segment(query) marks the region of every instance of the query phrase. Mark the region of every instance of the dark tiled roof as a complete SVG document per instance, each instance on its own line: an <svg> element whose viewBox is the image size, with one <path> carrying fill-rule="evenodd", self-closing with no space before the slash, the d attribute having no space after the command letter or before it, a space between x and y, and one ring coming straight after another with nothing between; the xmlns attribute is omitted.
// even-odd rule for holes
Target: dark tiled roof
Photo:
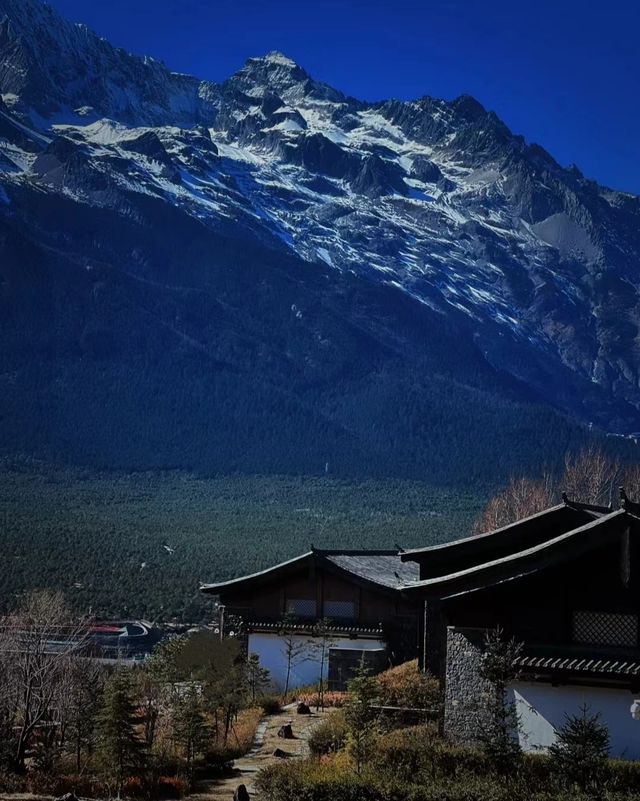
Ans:
<svg viewBox="0 0 640 801"><path fill-rule="evenodd" d="M608 541L614 541L629 524L630 516L623 509L597 517L586 524L524 550L514 552L500 558L485 562L477 561L465 569L433 576L421 581L406 585L403 590L410 593L426 593L435 597L446 597L475 590L527 575L551 564L562 562L601 546Z"/></svg>
<svg viewBox="0 0 640 801"><path fill-rule="evenodd" d="M516 666L524 670L573 672L577 673L625 676L640 676L640 661L621 658L593 658L581 656L522 655L515 662Z"/></svg>
<svg viewBox="0 0 640 801"><path fill-rule="evenodd" d="M574 529L611 512L610 508L572 502L567 499L562 503L516 521L491 531L425 547L410 549L402 554L402 560L417 559L429 565L439 565L467 559L476 559L484 554L489 558L497 558L527 547L531 547L553 537Z"/></svg>
<svg viewBox="0 0 640 801"><path fill-rule="evenodd" d="M396 589L419 579L419 566L413 562L402 562L399 554L368 554L362 553L354 554L333 552L324 554L324 558L328 561L351 574L376 584L392 589Z"/></svg>
<svg viewBox="0 0 640 801"><path fill-rule="evenodd" d="M325 550L313 549L312 551L253 574L214 584L206 584L201 587L202 592L215 594L244 586L274 579L277 575L315 561L319 564L328 563L357 579L377 585L385 590L396 590L419 579L419 566L413 562L404 563L401 559L399 551L365 550Z"/></svg>
<svg viewBox="0 0 640 801"><path fill-rule="evenodd" d="M201 585L200 589L202 592L214 594L254 581L259 581L268 577L272 574L280 571L304 563L314 554L311 551L275 565L255 573L216 583L210 583Z"/></svg>

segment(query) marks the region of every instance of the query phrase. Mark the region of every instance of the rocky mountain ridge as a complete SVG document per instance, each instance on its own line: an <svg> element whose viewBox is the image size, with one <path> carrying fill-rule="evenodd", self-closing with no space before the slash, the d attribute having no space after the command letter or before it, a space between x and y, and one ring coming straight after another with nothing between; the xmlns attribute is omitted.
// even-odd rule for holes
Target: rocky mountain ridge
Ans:
<svg viewBox="0 0 640 801"><path fill-rule="evenodd" d="M369 453L367 419L354 423L353 408L366 394L369 426L383 425L399 392L406 401L406 382L415 383L417 430L397 421L398 460L411 462L430 436L437 401L424 387L441 381L470 392L493 417L486 427L501 426L501 402L529 405L619 434L640 430L639 329L640 199L590 182L575 167L563 168L540 146L530 145L475 99L362 102L318 81L280 52L253 59L222 84L173 73L159 62L126 54L85 28L63 20L41 0L0 0L0 251L3 255L0 300L7 310L4 377L17 404L37 361L44 373L61 363L72 372L87 358L101 371L132 369L143 387L159 354L187 360L201 381L200 360L224 374L241 374L248 388L258 374L277 419L288 402L357 453ZM369 397L382 372L394 389L386 399ZM30 448L56 437L53 421L44 433L29 435ZM30 303L51 320L49 331L36 325ZM43 400L55 390L47 372ZM265 420L253 422L263 437Z"/></svg>

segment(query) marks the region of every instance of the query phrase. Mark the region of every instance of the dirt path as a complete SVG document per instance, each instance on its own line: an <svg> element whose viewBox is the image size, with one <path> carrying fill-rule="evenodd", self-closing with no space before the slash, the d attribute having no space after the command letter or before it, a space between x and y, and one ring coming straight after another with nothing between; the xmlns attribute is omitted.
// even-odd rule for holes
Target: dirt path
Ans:
<svg viewBox="0 0 640 801"><path fill-rule="evenodd" d="M257 730L254 746L248 754L234 762L234 770L233 775L204 783L187 801L231 801L234 792L240 784L245 784L250 795L255 795L254 780L258 771L267 765L282 761L284 757L276 757L272 754L277 748L286 753L286 758L302 759L309 755L308 740L309 736L315 727L330 714L331 710L312 714L307 716L296 714L296 704L284 708L281 714L265 716ZM287 723L291 723L294 739L286 740L277 736L279 728Z"/></svg>

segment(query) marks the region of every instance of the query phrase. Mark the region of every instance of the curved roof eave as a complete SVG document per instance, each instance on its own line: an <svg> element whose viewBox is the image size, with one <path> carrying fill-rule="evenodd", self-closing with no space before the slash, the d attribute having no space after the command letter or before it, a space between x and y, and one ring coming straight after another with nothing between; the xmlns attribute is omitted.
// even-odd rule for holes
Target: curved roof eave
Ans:
<svg viewBox="0 0 640 801"><path fill-rule="evenodd" d="M222 591L232 589L240 586L246 583L258 583L271 577L281 571L300 563L302 563L314 555L313 550L270 567L258 572L222 582L201 585L200 591L210 594L218 594Z"/></svg>
<svg viewBox="0 0 640 801"><path fill-rule="evenodd" d="M533 547L450 574L431 578L403 586L401 592L411 595L420 592L427 596L444 598L495 585L511 579L526 575L551 563L570 558L572 551L564 552L564 548L568 545L575 547L574 540L583 537L579 553L588 551L600 545L602 532L598 530L598 540L591 536L595 530L605 527L609 531L613 525L613 533L617 535L624 529L617 523L630 516L627 512L621 509L599 518Z"/></svg>
<svg viewBox="0 0 640 801"><path fill-rule="evenodd" d="M560 511L569 507L564 502L539 512L485 533L468 535L451 541L423 547L410 549L405 550L401 555L402 562L412 560L412 556L433 553L439 553L473 543L479 545L488 540L502 534L508 533L528 522L543 518L552 514L556 514Z"/></svg>

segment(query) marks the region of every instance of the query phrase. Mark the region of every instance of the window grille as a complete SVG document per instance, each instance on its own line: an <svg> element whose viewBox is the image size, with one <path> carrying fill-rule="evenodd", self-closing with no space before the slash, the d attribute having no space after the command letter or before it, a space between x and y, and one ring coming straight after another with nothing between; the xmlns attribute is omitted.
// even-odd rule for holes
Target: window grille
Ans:
<svg viewBox="0 0 640 801"><path fill-rule="evenodd" d="M325 616L331 619L346 619L353 620L356 616L356 609L354 601L325 601L324 606L324 612Z"/></svg>
<svg viewBox="0 0 640 801"><path fill-rule="evenodd" d="M573 639L575 643L597 645L624 647L636 647L638 643L638 615L578 611L573 614Z"/></svg>
<svg viewBox="0 0 640 801"><path fill-rule="evenodd" d="M287 599L287 611L300 618L316 618L316 601L311 599Z"/></svg>

